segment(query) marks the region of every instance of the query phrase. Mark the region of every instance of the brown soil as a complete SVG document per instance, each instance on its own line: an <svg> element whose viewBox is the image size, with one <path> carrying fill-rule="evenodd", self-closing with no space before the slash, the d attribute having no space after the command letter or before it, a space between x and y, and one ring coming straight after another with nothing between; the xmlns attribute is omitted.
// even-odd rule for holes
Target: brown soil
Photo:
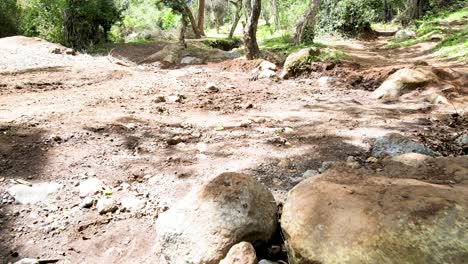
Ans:
<svg viewBox="0 0 468 264"><path fill-rule="evenodd" d="M459 150L444 147L446 134L460 133L467 119L454 128L447 123L436 133L428 134L428 128L456 112L461 115L467 111L466 97L460 92L454 105L432 105L420 100L384 104L370 98L370 91L395 69L411 65L419 59L442 69L453 68L466 75L466 66L426 56L426 47L416 50L386 50L379 46L389 38L380 38L372 42L355 41L337 44L351 54L350 60L330 70L317 71L311 75L285 81L264 80L252 81L250 71L259 63L239 60L167 70L151 66L118 65L103 57L52 55L27 46L0 47L0 57L16 63L3 65L8 70L0 70L0 199L9 197L6 191L18 178L32 182L57 182L65 185L60 194L47 204L21 205L8 202L0 204L0 260L6 262L26 257L59 258L61 263L152 263L155 258L154 241L154 219L188 192L214 176L224 172L244 172L252 174L269 187L278 202L284 201L287 191L297 184L305 170L318 170L324 161L345 161L349 155L365 161L372 138L391 132L399 132L410 136L424 134L425 142L447 155L461 154ZM90 176L100 178L112 189L114 198L135 195L146 201L146 207L136 213L119 211L111 215L99 215L96 210L78 208L82 200L77 194L78 184ZM114 50L139 60L146 55L140 49L153 53L161 44L142 44L134 49ZM317 86L316 77L323 75L337 76L340 82L330 88ZM180 95L178 102L157 102L157 96ZM220 92L209 92L204 89L207 83L215 83Z"/></svg>

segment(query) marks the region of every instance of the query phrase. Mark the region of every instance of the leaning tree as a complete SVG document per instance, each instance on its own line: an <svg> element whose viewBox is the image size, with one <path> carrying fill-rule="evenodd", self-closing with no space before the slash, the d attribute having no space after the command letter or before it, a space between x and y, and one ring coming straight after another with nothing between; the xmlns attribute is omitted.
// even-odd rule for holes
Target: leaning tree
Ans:
<svg viewBox="0 0 468 264"><path fill-rule="evenodd" d="M160 0L163 4L171 8L173 11L182 15L182 26L180 35L179 39L181 43L185 43L185 34L188 24L190 23L196 38L201 38L202 34L201 34L197 25L197 23L189 6L191 2L190 0Z"/></svg>

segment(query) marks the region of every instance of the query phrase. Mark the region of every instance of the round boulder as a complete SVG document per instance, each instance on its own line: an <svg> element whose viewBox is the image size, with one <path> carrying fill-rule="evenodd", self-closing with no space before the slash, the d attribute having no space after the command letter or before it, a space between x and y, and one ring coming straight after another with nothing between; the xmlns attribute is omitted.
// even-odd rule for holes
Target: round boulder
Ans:
<svg viewBox="0 0 468 264"><path fill-rule="evenodd" d="M468 252L468 236L466 232L468 225L468 187L463 184L446 185L434 184L412 179L387 178L343 168L330 170L319 176L310 178L302 182L290 191L288 198L283 208L281 223L289 250L290 263L408 263L465 263Z"/></svg>
<svg viewBox="0 0 468 264"><path fill-rule="evenodd" d="M250 176L236 173L223 173L213 179L196 191L188 195L177 204L159 217L156 224L157 232L157 239L159 243L161 254L167 263L176 264L188 263L195 264L217 264L225 257L229 249L234 245L242 241L252 242L257 241L268 241L274 233L277 225L276 214L277 207L273 196L267 188Z"/></svg>

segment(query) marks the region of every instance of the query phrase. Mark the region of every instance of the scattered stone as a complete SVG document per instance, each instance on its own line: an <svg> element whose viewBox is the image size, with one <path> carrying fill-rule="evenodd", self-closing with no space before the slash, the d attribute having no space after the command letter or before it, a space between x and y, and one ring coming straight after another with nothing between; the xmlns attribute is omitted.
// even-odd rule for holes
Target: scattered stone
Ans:
<svg viewBox="0 0 468 264"><path fill-rule="evenodd" d="M378 159L374 157L370 157L366 160L371 163L377 163L378 161Z"/></svg>
<svg viewBox="0 0 468 264"><path fill-rule="evenodd" d="M90 178L80 183L79 187L79 196L82 197L86 197L86 196L95 194L101 191L104 185L103 185L102 181L96 178Z"/></svg>
<svg viewBox="0 0 468 264"><path fill-rule="evenodd" d="M275 71L271 70L263 70L259 72L258 71L257 79L266 79L278 77Z"/></svg>
<svg viewBox="0 0 468 264"><path fill-rule="evenodd" d="M209 83L205 86L205 90L210 93L216 93L220 91L220 89L216 86L217 85L213 83Z"/></svg>
<svg viewBox="0 0 468 264"><path fill-rule="evenodd" d="M417 37L415 33L415 32L412 31L408 29L401 29L395 33L394 39L397 41L403 41L413 39Z"/></svg>
<svg viewBox="0 0 468 264"><path fill-rule="evenodd" d="M257 259L255 250L251 243L247 242L240 242L232 247L229 251L225 258L220 261L219 264L257 264Z"/></svg>
<svg viewBox="0 0 468 264"><path fill-rule="evenodd" d="M457 184L448 185L432 184L413 179L388 178L370 174L358 174L344 167L339 170L332 169L319 176L310 178L302 182L290 191L282 212L281 226L286 239L290 263L341 263L345 260L350 263L413 263L415 259L422 259L428 263L465 263L467 251L465 235L456 236L452 234L465 234L468 227L468 193L465 185Z"/></svg>
<svg viewBox="0 0 468 264"><path fill-rule="evenodd" d="M110 198L101 198L103 199L99 199L97 203L97 209L100 214L112 213L116 211L118 208L118 207L114 199Z"/></svg>
<svg viewBox="0 0 468 264"><path fill-rule="evenodd" d="M334 165L337 162L331 161L325 161L325 163L324 161L319 169L319 172L322 173L323 173Z"/></svg>
<svg viewBox="0 0 468 264"><path fill-rule="evenodd" d="M10 195L14 197L15 201L20 204L35 204L39 202L44 202L48 199L49 195L53 194L59 191L62 187L62 185L57 183L40 183L38 184L33 184L32 186L28 186L23 184L12 185L7 191Z"/></svg>
<svg viewBox="0 0 468 264"><path fill-rule="evenodd" d="M154 103L161 103L166 102L166 100L164 96L158 95L160 96L156 96L152 101Z"/></svg>
<svg viewBox="0 0 468 264"><path fill-rule="evenodd" d="M371 155L374 157L378 157L387 155L390 156L395 156L406 153L418 153L430 156L438 156L438 153L433 151L422 144L412 140L400 134L396 133L391 133L384 136L377 138L372 148Z"/></svg>
<svg viewBox="0 0 468 264"><path fill-rule="evenodd" d="M95 203L95 199L94 199L90 197L86 197L86 199L85 197L81 203L80 202L80 207L83 208L91 208Z"/></svg>
<svg viewBox="0 0 468 264"><path fill-rule="evenodd" d="M166 143L169 145L176 145L184 141L183 140L180 136L175 136L171 138L166 140Z"/></svg>
<svg viewBox="0 0 468 264"><path fill-rule="evenodd" d="M317 85L321 87L329 87L333 85L337 82L337 78L332 76L321 76L317 81Z"/></svg>
<svg viewBox="0 0 468 264"><path fill-rule="evenodd" d="M200 58L188 56L186 57L185 57L181 60L181 64L184 65L192 65L203 64L203 60Z"/></svg>
<svg viewBox="0 0 468 264"><path fill-rule="evenodd" d="M121 199L121 208L128 211L137 211L143 209L146 204L146 202L133 196L129 196L131 197L125 197Z"/></svg>
<svg viewBox="0 0 468 264"><path fill-rule="evenodd" d="M415 88L420 87L426 84L431 81L436 79L436 76L431 72L426 70L420 69L409 69L405 68L397 71L391 75L384 81L380 87L373 92L371 96L375 99L394 100L404 93L410 91Z"/></svg>
<svg viewBox="0 0 468 264"><path fill-rule="evenodd" d="M458 145L468 145L468 133L466 134L464 134L460 136L455 140Z"/></svg>
<svg viewBox="0 0 468 264"><path fill-rule="evenodd" d="M178 204L159 216L156 224L157 230L157 239L159 243L161 252L167 262L174 264L191 263L195 264L210 263L219 263L233 245L242 241L268 241L274 233L276 228L276 203L273 196L267 188L250 176L236 173L223 173L213 179L196 191L191 193L181 200Z"/></svg>
<svg viewBox="0 0 468 264"><path fill-rule="evenodd" d="M304 172L302 176L304 178L308 178L316 175L320 173L316 170L308 170Z"/></svg>
<svg viewBox="0 0 468 264"><path fill-rule="evenodd" d="M268 70L275 71L277 70L277 66L273 63L268 61L262 61L258 67L259 70L263 71Z"/></svg>
<svg viewBox="0 0 468 264"><path fill-rule="evenodd" d="M183 95L178 94L176 95L170 95L167 97L167 101L170 103L182 103L183 100L187 98Z"/></svg>

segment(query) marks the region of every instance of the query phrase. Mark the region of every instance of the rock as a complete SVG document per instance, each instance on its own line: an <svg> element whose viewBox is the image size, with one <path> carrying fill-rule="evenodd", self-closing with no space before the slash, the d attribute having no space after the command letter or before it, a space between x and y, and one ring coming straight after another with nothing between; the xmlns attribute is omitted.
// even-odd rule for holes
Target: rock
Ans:
<svg viewBox="0 0 468 264"><path fill-rule="evenodd" d="M337 78L332 76L321 76L317 81L317 85L321 87L329 87L333 85L337 82Z"/></svg>
<svg viewBox="0 0 468 264"><path fill-rule="evenodd" d="M164 48L148 57L144 60L140 62L137 64L148 63L160 62L162 63L166 66L171 66L179 63L181 55L185 47L184 46L177 43L173 43L175 44L169 44L165 46L164 47Z"/></svg>
<svg viewBox="0 0 468 264"><path fill-rule="evenodd" d="M274 233L276 228L276 203L273 196L267 188L248 175L233 173L223 173L210 181L199 189L189 194L176 205L160 215L156 223L157 237L161 252L167 263L176 264L188 263L197 264L206 264L219 263L233 245L242 241L268 241Z"/></svg>
<svg viewBox="0 0 468 264"><path fill-rule="evenodd" d="M97 203L97 209L100 214L112 213L116 211L118 208L118 207L114 199L110 198L101 198L103 199L99 199Z"/></svg>
<svg viewBox="0 0 468 264"><path fill-rule="evenodd" d="M395 33L394 39L397 41L403 41L413 39L417 37L415 33L415 32L412 31L408 29L401 29Z"/></svg>
<svg viewBox="0 0 468 264"><path fill-rule="evenodd" d="M375 157L384 156L386 155L391 156L395 156L406 153L418 153L430 156L437 156L439 154L426 147L422 144L412 140L400 134L396 133L391 133L384 136L377 138L372 148L371 155Z"/></svg>
<svg viewBox="0 0 468 264"><path fill-rule="evenodd" d="M322 173L323 173L334 165L337 162L331 161L324 161L319 169L319 172Z"/></svg>
<svg viewBox="0 0 468 264"><path fill-rule="evenodd" d="M468 133L466 134L464 134L460 136L455 140L458 145L468 145Z"/></svg>
<svg viewBox="0 0 468 264"><path fill-rule="evenodd" d="M408 69L404 68L397 71L388 77L381 85L381 86L372 93L372 98L377 99L394 100L404 93L413 89L424 85L433 80L437 78L432 72L421 69Z"/></svg>
<svg viewBox="0 0 468 264"><path fill-rule="evenodd" d="M266 79L278 77L275 71L271 70L267 70L269 69L265 70L262 70L258 72L257 79Z"/></svg>
<svg viewBox="0 0 468 264"><path fill-rule="evenodd" d="M308 178L316 175L320 173L316 170L307 170L307 171L303 173L302 177L304 178Z"/></svg>
<svg viewBox="0 0 468 264"><path fill-rule="evenodd" d="M170 103L180 103L185 99L187 98L183 95L177 94L173 95L175 94L171 95L170 95L167 97L167 101Z"/></svg>
<svg viewBox="0 0 468 264"><path fill-rule="evenodd" d="M81 203L80 202L80 207L83 208L90 208L94 205L95 201L96 200L90 197L86 197L86 199L85 197Z"/></svg>
<svg viewBox="0 0 468 264"><path fill-rule="evenodd" d="M62 187L62 185L57 183L41 183L35 184L29 186L22 184L18 184L14 185L7 189L7 191L10 195L14 197L15 201L20 204L35 204L39 202L44 202L48 199L50 195L55 193L59 191Z"/></svg>
<svg viewBox="0 0 468 264"><path fill-rule="evenodd" d="M100 180L96 178L90 178L80 183L79 187L79 196L82 197L86 197L86 196L95 194L102 190L103 186L104 186L101 180Z"/></svg>
<svg viewBox="0 0 468 264"><path fill-rule="evenodd" d="M203 60L199 58L188 56L186 57L185 57L181 60L181 64L186 65L190 65L203 64Z"/></svg>
<svg viewBox="0 0 468 264"><path fill-rule="evenodd" d="M121 208L126 210L129 211L137 211L143 209L146 203L146 202L133 196L129 196L131 197L125 197L121 199Z"/></svg>
<svg viewBox="0 0 468 264"><path fill-rule="evenodd" d="M444 96L440 94L436 93L432 93L428 95L427 95L425 99L427 101L431 103L432 104L441 104L448 105L450 104L447 98Z"/></svg>
<svg viewBox="0 0 468 264"><path fill-rule="evenodd" d="M457 263L465 263L468 252L466 232L468 225L468 196L467 185L456 184L452 186L428 183L413 179L384 178L378 175L357 174L341 167L340 170L332 169L319 176L310 178L302 182L290 191L282 212L281 224L287 243L290 263Z"/></svg>
<svg viewBox="0 0 468 264"><path fill-rule="evenodd" d="M208 83L205 87L205 91L211 93L215 93L220 91L220 90L217 86L216 84L212 83Z"/></svg>
<svg viewBox="0 0 468 264"><path fill-rule="evenodd" d="M275 64L268 61L262 61L258 67L258 68L260 71L264 71L268 70L275 71L277 70L277 66Z"/></svg>
<svg viewBox="0 0 468 264"><path fill-rule="evenodd" d="M38 259L28 258L24 258L14 263L15 264L38 264L40 263Z"/></svg>
<svg viewBox="0 0 468 264"><path fill-rule="evenodd" d="M276 262L264 259L261 260L257 263L260 264L279 264Z"/></svg>
<svg viewBox="0 0 468 264"><path fill-rule="evenodd" d="M160 96L156 96L152 101L154 103L161 103L166 102L166 100L164 96L158 95Z"/></svg>
<svg viewBox="0 0 468 264"><path fill-rule="evenodd" d="M254 248L251 243L247 242L240 242L232 247L229 251L225 258L218 263L221 264L257 264L257 262L256 253Z"/></svg>
<svg viewBox="0 0 468 264"><path fill-rule="evenodd" d="M319 54L320 50L317 48L305 48L300 50L289 55L286 60L284 64L282 74L281 72L280 78L285 79L291 78L294 73L294 68L301 64L301 63L305 63L310 56L315 56Z"/></svg>

